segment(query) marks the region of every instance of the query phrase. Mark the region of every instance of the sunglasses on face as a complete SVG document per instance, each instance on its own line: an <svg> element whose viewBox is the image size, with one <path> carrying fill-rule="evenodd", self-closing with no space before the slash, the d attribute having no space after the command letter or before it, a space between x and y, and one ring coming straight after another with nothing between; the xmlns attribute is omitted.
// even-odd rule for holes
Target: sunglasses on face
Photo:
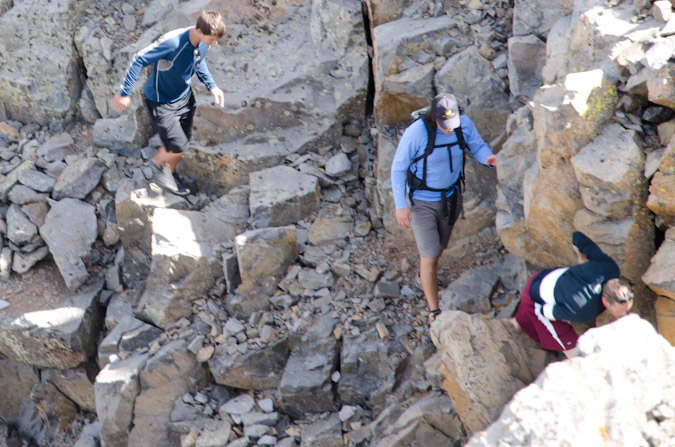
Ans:
<svg viewBox="0 0 675 447"><path fill-rule="evenodd" d="M625 298L621 298L611 297L607 295L603 295L606 299L622 304L627 303L633 300L633 296L630 296Z"/></svg>

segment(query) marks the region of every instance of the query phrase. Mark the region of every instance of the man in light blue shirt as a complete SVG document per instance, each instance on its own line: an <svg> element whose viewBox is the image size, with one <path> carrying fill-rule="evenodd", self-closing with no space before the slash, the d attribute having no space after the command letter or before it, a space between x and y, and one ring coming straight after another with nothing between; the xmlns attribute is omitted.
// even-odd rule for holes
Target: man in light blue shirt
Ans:
<svg viewBox="0 0 675 447"><path fill-rule="evenodd" d="M496 167L496 158L480 135L472 122L466 115L460 114L456 98L450 94L442 94L435 97L426 116L413 122L405 131L399 143L391 168L391 180L396 209L395 214L397 223L406 229L412 227L420 255L420 279L432 320L440 313L438 302L437 264L442 252L447 246L454 224L462 209L462 193L461 188L463 181L464 147L468 150L476 160L487 166ZM428 146L430 133L433 140L433 150ZM406 195L410 202L410 208L406 200Z"/></svg>

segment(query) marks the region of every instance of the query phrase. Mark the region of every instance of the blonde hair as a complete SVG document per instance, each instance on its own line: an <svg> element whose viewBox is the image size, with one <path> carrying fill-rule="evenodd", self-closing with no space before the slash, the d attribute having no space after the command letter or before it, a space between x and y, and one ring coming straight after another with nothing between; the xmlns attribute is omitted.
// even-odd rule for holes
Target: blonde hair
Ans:
<svg viewBox="0 0 675 447"><path fill-rule="evenodd" d="M634 294L628 282L619 278L615 278L608 281L604 284L602 292L605 297L612 300L620 302L628 301L634 298Z"/></svg>

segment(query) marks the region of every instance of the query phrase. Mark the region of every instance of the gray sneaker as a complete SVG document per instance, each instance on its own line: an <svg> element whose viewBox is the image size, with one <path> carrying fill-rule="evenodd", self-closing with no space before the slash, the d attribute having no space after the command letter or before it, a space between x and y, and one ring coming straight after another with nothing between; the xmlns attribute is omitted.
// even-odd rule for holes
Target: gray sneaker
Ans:
<svg viewBox="0 0 675 447"><path fill-rule="evenodd" d="M186 195L187 193L184 188L179 188L174 179L173 174L168 163L165 164L161 170L158 170L154 163L151 162L150 165L153 171L153 178L155 182L160 186L172 193L178 195Z"/></svg>

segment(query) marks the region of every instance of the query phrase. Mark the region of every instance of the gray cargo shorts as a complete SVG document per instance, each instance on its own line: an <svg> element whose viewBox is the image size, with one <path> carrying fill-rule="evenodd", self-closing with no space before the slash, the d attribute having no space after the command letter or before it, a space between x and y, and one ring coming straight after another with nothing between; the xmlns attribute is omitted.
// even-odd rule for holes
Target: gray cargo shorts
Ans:
<svg viewBox="0 0 675 447"><path fill-rule="evenodd" d="M414 204L411 208L412 223L412 227L420 256L424 258L434 258L440 255L441 251L447 248L448 244L454 225L462 210L462 196L461 189L458 187L452 195L448 198L448 212L450 216L444 214L443 201L432 202L415 199Z"/></svg>

